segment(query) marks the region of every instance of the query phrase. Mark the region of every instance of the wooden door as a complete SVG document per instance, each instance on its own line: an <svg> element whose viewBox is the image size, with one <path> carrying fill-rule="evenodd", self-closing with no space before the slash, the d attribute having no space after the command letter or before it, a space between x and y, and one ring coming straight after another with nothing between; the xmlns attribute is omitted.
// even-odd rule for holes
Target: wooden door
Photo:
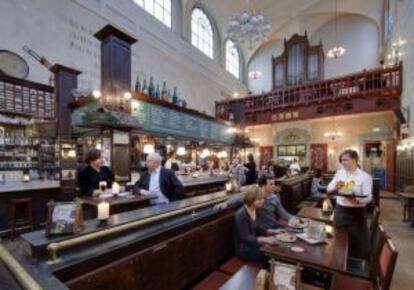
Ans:
<svg viewBox="0 0 414 290"><path fill-rule="evenodd" d="M328 154L327 151L328 147L327 144L311 144L311 169L314 170L320 169L324 172L327 171L328 158Z"/></svg>
<svg viewBox="0 0 414 290"><path fill-rule="evenodd" d="M387 185L386 187L387 191L392 192L395 190L395 174L396 170L395 165L395 145L394 141L390 141L386 143L386 179Z"/></svg>
<svg viewBox="0 0 414 290"><path fill-rule="evenodd" d="M268 163L266 162L273 160L273 146L261 146L260 149L260 167L266 164Z"/></svg>

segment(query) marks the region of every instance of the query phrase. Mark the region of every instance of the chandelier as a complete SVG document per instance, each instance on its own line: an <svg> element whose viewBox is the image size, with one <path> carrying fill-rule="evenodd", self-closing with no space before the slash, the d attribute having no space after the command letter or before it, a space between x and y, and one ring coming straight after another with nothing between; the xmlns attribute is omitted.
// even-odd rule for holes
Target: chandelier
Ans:
<svg viewBox="0 0 414 290"><path fill-rule="evenodd" d="M343 47L341 46L338 46L338 34L337 30L338 30L337 26L338 26L337 22L338 16L338 0L335 0L335 14L334 18L335 38L335 46L328 51L327 53L327 57L331 58L336 59L344 55L346 51L347 50Z"/></svg>
<svg viewBox="0 0 414 290"><path fill-rule="evenodd" d="M257 79L262 76L262 72L258 70L252 70L254 71L250 71L248 74L249 78L256 80Z"/></svg>
<svg viewBox="0 0 414 290"><path fill-rule="evenodd" d="M340 137L344 136L342 135L344 134L340 131L336 130L335 118L334 116L332 121L333 127L331 131L326 132L322 135L326 138L328 138L334 141Z"/></svg>
<svg viewBox="0 0 414 290"><path fill-rule="evenodd" d="M247 45L248 49L252 49L257 44L267 41L267 37L271 30L271 26L265 19L264 15L261 13L256 13L254 9L250 9L250 1L246 0L246 9L239 17L235 16L231 17L228 25L227 36L233 41L241 45Z"/></svg>

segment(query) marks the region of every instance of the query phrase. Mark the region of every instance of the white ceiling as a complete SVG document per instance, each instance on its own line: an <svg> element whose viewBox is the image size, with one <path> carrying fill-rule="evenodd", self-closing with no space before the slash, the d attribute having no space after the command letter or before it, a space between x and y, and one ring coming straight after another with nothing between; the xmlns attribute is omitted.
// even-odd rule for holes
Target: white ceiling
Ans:
<svg viewBox="0 0 414 290"><path fill-rule="evenodd" d="M249 0L256 10L263 12L272 26L272 32L269 40L272 41L290 37L295 33L304 33L305 29L310 36L322 26L334 18L334 0ZM190 9L197 3L204 7L216 23L222 40L226 38L227 23L230 17L236 15L240 15L245 10L246 4L246 0L183 0L183 7ZM350 14L354 14L369 18L380 27L382 22L383 0L338 0L338 11L340 15ZM257 47L251 51L243 49L243 54L247 64L254 53L261 47Z"/></svg>

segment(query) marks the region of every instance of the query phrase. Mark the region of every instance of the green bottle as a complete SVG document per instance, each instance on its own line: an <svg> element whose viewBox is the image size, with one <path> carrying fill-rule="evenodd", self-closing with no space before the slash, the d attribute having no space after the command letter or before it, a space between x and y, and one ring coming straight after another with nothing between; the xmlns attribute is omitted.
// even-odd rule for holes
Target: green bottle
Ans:
<svg viewBox="0 0 414 290"><path fill-rule="evenodd" d="M174 87L172 98L172 103L175 105L179 104L178 103L177 87Z"/></svg>

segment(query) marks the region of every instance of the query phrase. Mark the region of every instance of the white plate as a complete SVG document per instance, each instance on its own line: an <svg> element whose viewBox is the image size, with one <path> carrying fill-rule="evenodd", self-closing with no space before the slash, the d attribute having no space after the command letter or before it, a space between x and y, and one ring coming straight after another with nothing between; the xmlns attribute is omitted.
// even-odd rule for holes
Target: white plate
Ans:
<svg viewBox="0 0 414 290"><path fill-rule="evenodd" d="M296 241L297 240L296 235L295 235L284 233L280 234L277 234L275 237L276 240L282 242L288 243L292 243ZM286 238L287 237L289 238Z"/></svg>

